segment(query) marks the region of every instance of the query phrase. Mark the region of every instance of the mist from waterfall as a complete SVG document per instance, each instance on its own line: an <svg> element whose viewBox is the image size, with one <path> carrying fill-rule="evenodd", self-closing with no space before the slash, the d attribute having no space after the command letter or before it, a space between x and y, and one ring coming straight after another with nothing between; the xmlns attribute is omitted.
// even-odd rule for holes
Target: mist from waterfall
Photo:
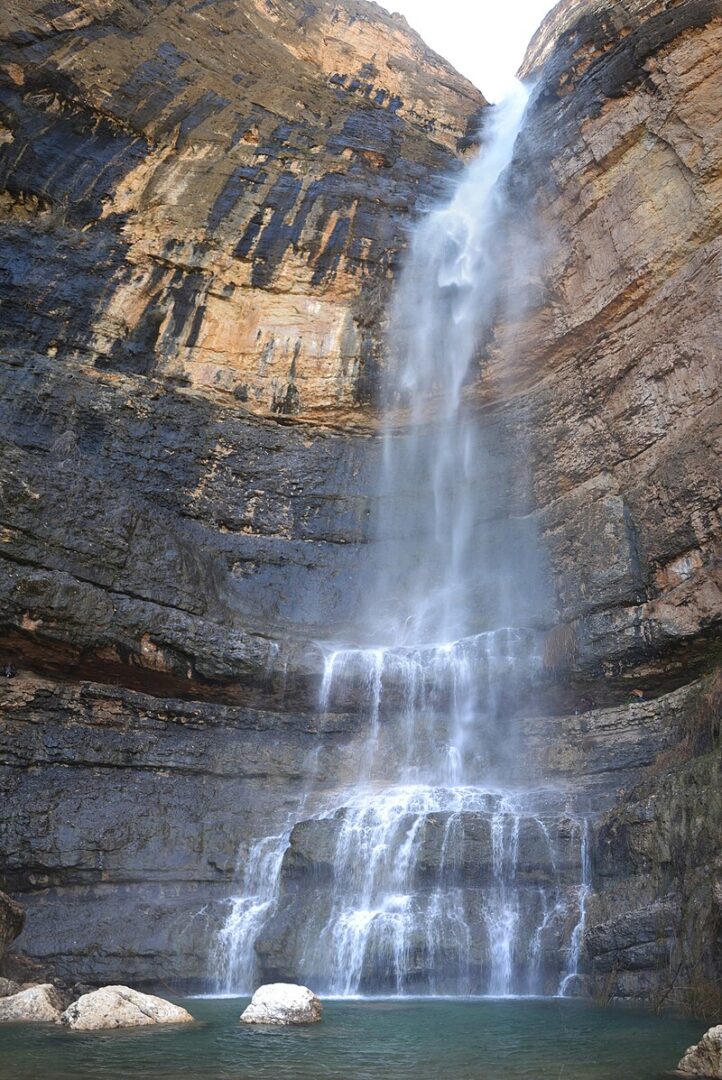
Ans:
<svg viewBox="0 0 722 1080"><path fill-rule="evenodd" d="M379 640L396 645L445 644L498 625L512 614L506 566L495 565L493 575L485 575L479 532L486 504L483 476L478 467L489 454L482 443L479 420L464 410L464 391L479 373L477 361L481 339L487 334L504 302L507 283L501 278L506 202L502 176L510 163L528 99L528 91L518 83L514 93L489 113L482 150L465 169L450 198L423 217L414 230L391 306L387 343L388 361L383 390L386 420L378 534L385 548L377 576L373 611L369 619ZM487 595L478 595L482 580Z"/></svg>
<svg viewBox="0 0 722 1080"><path fill-rule="evenodd" d="M478 400L484 349L511 304L523 305L522 289L510 276L509 170L529 95L521 84L501 106L489 110L480 152L461 173L449 196L416 223L392 301L389 322L380 506L374 537L376 570L365 591L367 600L346 640L319 644L323 667L319 705L322 715L352 709L365 733L356 754L354 783L317 799L313 814L279 837L259 839L249 854L242 891L234 901L217 946L221 988L251 991L259 971L288 974L325 994L394 993L514 995L569 992L577 975L589 880L587 823L566 806L564 794L529 778L509 719L515 701L532 687L542 665L539 629L539 558L533 530L524 515L509 512L508 470L523 469L523 446L504 456L484 423ZM297 866L318 866L300 886ZM284 950L288 957L281 972L276 958Z"/></svg>

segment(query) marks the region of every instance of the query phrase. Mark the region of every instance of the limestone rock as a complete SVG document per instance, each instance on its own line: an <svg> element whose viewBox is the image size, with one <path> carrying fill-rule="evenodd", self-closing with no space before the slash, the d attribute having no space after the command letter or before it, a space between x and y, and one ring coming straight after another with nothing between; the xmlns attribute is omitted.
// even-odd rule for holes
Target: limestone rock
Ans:
<svg viewBox="0 0 722 1080"><path fill-rule="evenodd" d="M689 1075L722 1080L722 1025L717 1025L708 1030L698 1044L689 1048L677 1066L679 1072Z"/></svg>
<svg viewBox="0 0 722 1080"><path fill-rule="evenodd" d="M275 983L262 986L254 993L252 1000L241 1016L241 1022L246 1023L277 1025L289 1025L315 1023L321 1020L323 1007L319 999L306 987L288 983Z"/></svg>
<svg viewBox="0 0 722 1080"><path fill-rule="evenodd" d="M84 995L66 1009L61 1018L63 1024L73 1030L86 1031L164 1024L193 1022L193 1017L184 1009L156 996L145 994L122 985L104 987Z"/></svg>
<svg viewBox="0 0 722 1080"><path fill-rule="evenodd" d="M51 984L40 984L20 991L8 997L0 998L0 1022L47 1022L56 1023L60 1021L62 1005L60 996Z"/></svg>
<svg viewBox="0 0 722 1080"><path fill-rule="evenodd" d="M20 992L21 988L20 984L10 979L0 977L0 998L8 997L16 994Z"/></svg>

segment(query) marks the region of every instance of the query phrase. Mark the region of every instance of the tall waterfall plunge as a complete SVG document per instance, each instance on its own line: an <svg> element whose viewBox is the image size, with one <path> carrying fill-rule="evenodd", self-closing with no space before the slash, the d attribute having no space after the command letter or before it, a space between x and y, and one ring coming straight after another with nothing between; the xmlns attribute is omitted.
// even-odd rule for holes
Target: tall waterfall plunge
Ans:
<svg viewBox="0 0 722 1080"><path fill-rule="evenodd" d="M506 205L504 179L523 120L527 94L521 87L491 115L482 152L464 171L449 199L422 218L414 233L392 304L385 397L387 413L377 535L378 567L349 642L324 643L319 710L325 715L354 703L364 727L353 784L328 795L306 794L305 811L291 814L285 832L259 839L250 850L216 950L220 990L251 991L260 977L298 980L325 994L405 993L506 995L573 992L584 925L589 872L587 823L566 806L564 793L528 781L508 714L510 701L532 685L540 664L538 637L529 618L536 586L536 548L523 520L502 527L488 496L499 463L478 416L464 405L479 348L508 301L499 267Z"/></svg>

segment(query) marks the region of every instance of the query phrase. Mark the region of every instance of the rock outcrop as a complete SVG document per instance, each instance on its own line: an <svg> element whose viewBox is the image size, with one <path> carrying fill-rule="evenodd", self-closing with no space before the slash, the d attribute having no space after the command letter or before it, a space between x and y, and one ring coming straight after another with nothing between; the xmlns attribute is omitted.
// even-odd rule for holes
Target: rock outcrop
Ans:
<svg viewBox="0 0 722 1080"><path fill-rule="evenodd" d="M679 1004L702 1016L715 1015L722 1004L718 978L722 965L722 853L719 824L722 819L722 762L718 748L709 753L678 764L665 753L650 779L632 790L601 822L596 850L595 875L596 892L590 905L586 946L593 989L602 998L627 999L642 996L651 998L658 1006Z"/></svg>
<svg viewBox="0 0 722 1080"><path fill-rule="evenodd" d="M37 1022L56 1023L60 1021L63 1004L60 996L52 984L42 984L29 987L11 995L0 998L0 1022Z"/></svg>
<svg viewBox="0 0 722 1080"><path fill-rule="evenodd" d="M718 1078L722 1077L722 1024L709 1029L698 1044L689 1048L679 1063L677 1068L680 1073L699 1077Z"/></svg>
<svg viewBox="0 0 722 1080"><path fill-rule="evenodd" d="M483 120L482 96L426 48L401 18L358 0L242 4L73 0L53 8L22 0L0 14L0 416L0 698L0 793L14 811L0 822L0 873L30 913L18 946L64 978L200 980L208 974L208 949L241 852L258 832L278 829L311 775L322 792L352 776L361 726L352 700L319 718L320 653L314 642L336 636L350 621L379 553L369 531L377 511L379 371L384 361L384 307L411 220L437 194ZM547 603L536 619L547 640L548 682L508 715L544 774L570 786L576 805L598 815L584 965L597 993L636 997L666 993L670 944L698 901L685 883L708 882L695 941L719 973L715 843L696 810L716 798L713 742L689 738L694 699L717 660L720 623L719 392L722 177L722 12L714 0L567 0L550 13L524 65L539 80L510 179L515 221L539 222L522 261L513 224L505 251L532 286L479 349L484 376L467 391L499 464L483 483L489 535L507 517L545 550ZM322 864L320 835L308 859ZM514 469L523 447L529 468Z"/></svg>
<svg viewBox="0 0 722 1080"><path fill-rule="evenodd" d="M251 1024L263 1024L281 1026L286 1026L319 1022L322 1018L323 1005L308 987L286 983L275 983L261 986L253 995L252 1000L240 1017L241 1022Z"/></svg>
<svg viewBox="0 0 722 1080"><path fill-rule="evenodd" d="M165 1024L187 1023L193 1021L193 1017L184 1009L161 998L134 990L126 986L105 986L81 996L64 1011L60 1019L65 1026L75 1031L90 1031Z"/></svg>

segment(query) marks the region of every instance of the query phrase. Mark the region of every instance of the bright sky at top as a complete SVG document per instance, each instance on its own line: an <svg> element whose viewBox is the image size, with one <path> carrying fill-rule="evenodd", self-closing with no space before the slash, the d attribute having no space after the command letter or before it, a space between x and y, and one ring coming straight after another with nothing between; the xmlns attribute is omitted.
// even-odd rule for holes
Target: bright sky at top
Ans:
<svg viewBox="0 0 722 1080"><path fill-rule="evenodd" d="M440 54L480 89L488 100L497 101L502 98L521 63L528 41L546 13L554 6L554 0L379 0L388 10L400 12L433 50Z"/></svg>

